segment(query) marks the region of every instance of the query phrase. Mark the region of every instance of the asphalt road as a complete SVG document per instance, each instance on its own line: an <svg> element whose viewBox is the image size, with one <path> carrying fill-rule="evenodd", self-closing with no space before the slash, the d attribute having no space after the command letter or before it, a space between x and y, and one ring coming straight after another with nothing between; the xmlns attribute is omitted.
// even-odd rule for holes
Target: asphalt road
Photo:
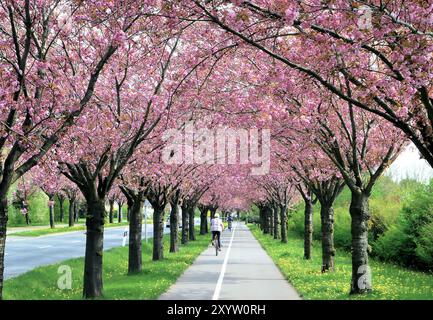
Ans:
<svg viewBox="0 0 433 320"><path fill-rule="evenodd" d="M215 257L215 249L211 246L199 256L196 260L168 291L159 298L163 300L297 300L301 299L295 289L290 285L250 231L244 224L238 223L233 231L225 230L222 236L222 250L219 255Z"/></svg>
<svg viewBox="0 0 433 320"><path fill-rule="evenodd" d="M5 279L14 277L40 266L56 263L70 258L83 257L85 252L85 230L80 231L56 234L37 237L21 237L9 235L6 240L5 263L5 270L4 275ZM121 227L106 228L104 232L104 250L115 247L122 246L125 226ZM153 236L153 225L148 224L147 228L148 240ZM164 233L169 233L169 229L165 228ZM143 232L142 237L145 237L143 225Z"/></svg>

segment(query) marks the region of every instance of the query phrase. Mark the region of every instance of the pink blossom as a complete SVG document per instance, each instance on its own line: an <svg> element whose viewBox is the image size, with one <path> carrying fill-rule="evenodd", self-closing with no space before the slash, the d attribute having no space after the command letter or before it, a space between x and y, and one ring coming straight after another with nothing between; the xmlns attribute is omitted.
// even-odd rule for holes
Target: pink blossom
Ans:
<svg viewBox="0 0 433 320"><path fill-rule="evenodd" d="M285 12L285 20L287 24L292 25L297 18L299 13L298 11L292 8L288 8Z"/></svg>
<svg viewBox="0 0 433 320"><path fill-rule="evenodd" d="M126 41L127 37L125 33L121 30L120 30L116 32L113 37L112 42L114 46L119 46L123 44Z"/></svg>

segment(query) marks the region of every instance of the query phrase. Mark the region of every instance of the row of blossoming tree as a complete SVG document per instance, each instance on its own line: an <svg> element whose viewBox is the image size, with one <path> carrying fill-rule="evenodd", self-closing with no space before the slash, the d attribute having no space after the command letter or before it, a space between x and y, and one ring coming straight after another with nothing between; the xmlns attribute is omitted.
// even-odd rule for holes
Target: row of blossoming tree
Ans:
<svg viewBox="0 0 433 320"><path fill-rule="evenodd" d="M287 214L296 201L305 201L305 259L311 258L312 231L312 206L317 201L321 203L322 273L334 270L333 203L345 185L351 190L352 265L351 294L363 293L373 289L362 281L368 274L368 199L376 182L408 141L412 141L426 160L433 166L433 128L432 70L429 61L433 53L432 6L420 1L329 1L312 0L301 2L276 0L228 1L163 1L151 0L129 1L5 0L0 7L0 226L0 298L2 290L8 213L8 194L13 184L21 184L19 197L23 205L31 187L38 185L50 198L48 212L52 218L54 194L61 194L74 203L81 196L87 205L83 295L87 298L100 297L103 292L103 241L107 202L110 207L108 220L112 222L114 201L123 197L128 207L130 228L128 273L141 271L141 236L143 203L148 199L154 210L153 260L164 259L163 237L165 209L170 206L170 254L195 239L195 209L200 211L200 234L208 232L207 211L245 209L254 204L259 208L263 230L287 243ZM252 175L254 164L251 153L253 145L269 153L268 172ZM254 142L250 130L245 141L244 132L252 129L270 132L270 149L265 148L266 141ZM222 159L213 152L218 144L212 131L234 142L235 150L224 143ZM181 210L182 229L178 235L179 206ZM180 138L176 135L167 135L168 129L183 133ZM69 220L72 225L74 214L70 211ZM191 136L192 144L185 143Z"/></svg>

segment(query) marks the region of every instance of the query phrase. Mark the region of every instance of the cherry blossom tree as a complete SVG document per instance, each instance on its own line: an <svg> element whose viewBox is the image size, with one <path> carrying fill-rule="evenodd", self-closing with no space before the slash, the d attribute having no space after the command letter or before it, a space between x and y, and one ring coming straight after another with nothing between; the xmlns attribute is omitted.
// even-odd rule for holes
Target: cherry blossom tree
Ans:
<svg viewBox="0 0 433 320"><path fill-rule="evenodd" d="M309 118L310 126L315 132L313 141L328 158L340 173L333 177L342 179L351 191L352 195L350 208L352 237L352 272L351 293L363 293L371 290L371 283L369 282L370 272L368 265L368 222L370 215L368 207L368 200L374 185L405 144L405 140L400 131L376 115L363 111L355 113L353 105L347 104L340 99L335 99L331 96L318 96L320 100L314 99L307 102L299 100L295 102L301 110L298 115L301 121L306 114ZM309 183L322 205L321 193L318 187L331 187L331 192L325 193L332 196L331 203L338 193L341 187L340 182L332 185L321 182L317 185L313 184L303 168L304 172L294 169L305 182ZM310 174L317 175L317 169L313 169ZM322 229L324 220L322 215ZM333 172L328 170L328 174Z"/></svg>
<svg viewBox="0 0 433 320"><path fill-rule="evenodd" d="M336 109L336 118L333 124L330 118L320 120L321 127L317 139L317 143L339 170L352 195L350 207L352 240L352 272L351 293L363 293L371 290L371 283L369 283L370 272L368 264L368 221L370 217L368 202L373 186L389 165L398 155L405 143L405 139L390 124L382 123L376 116L362 112L356 115L353 111L352 107L349 103L346 112L341 111L342 107ZM332 125L337 123L338 127Z"/></svg>
<svg viewBox="0 0 433 320"><path fill-rule="evenodd" d="M355 107L375 114L385 119L401 130L417 147L424 158L433 166L432 147L432 120L430 116L432 108L431 86L433 73L427 58L432 50L432 24L431 17L433 8L427 2L407 1L378 2L373 0L363 1L334 1L330 4L324 4L320 1L309 1L305 3L293 3L282 1L214 1L209 3L196 0L195 5L183 10L179 8L180 12L191 10L197 13L197 19L208 18L216 26L290 68L292 72L287 72L288 77L300 78L304 75ZM334 84L345 77L350 85L341 87ZM305 46L311 50L305 51Z"/></svg>
<svg viewBox="0 0 433 320"><path fill-rule="evenodd" d="M200 234L208 233L207 214L246 209L255 204L259 209L262 230L285 243L288 239L287 222L292 204L302 199L305 203L304 258L311 259L313 203L317 200L321 205L322 247L322 272L334 270L334 201L346 184L352 196L349 212L352 220L352 270L351 293L369 292L368 241L369 197L377 180L410 139L433 167L433 74L430 59L433 48L433 5L418 0L375 1L284 1L280 0L192 1L53 1L6 0L0 7L0 106L3 111L0 115L0 299L2 295L7 216L7 195L13 183L25 182L16 195L24 208L30 184L40 186L49 197L50 225L54 227L54 197L69 199L69 226L74 224L79 196L86 200L86 244L83 295L86 299L102 296L103 242L107 200L109 204L109 222L113 223L114 202L119 205L118 222L122 220L121 208L125 200L128 206L129 236L129 275L142 270L141 236L143 203L147 198L154 210L153 260L164 259L163 237L165 210L170 203L170 253L179 251L178 232L179 206L182 212L181 244L195 240L195 209L200 211ZM194 128L192 149L184 153L184 161L176 162L179 150L166 139L168 129L187 131ZM266 141L253 141L251 132L241 141L246 129L256 133L270 129L271 147L268 163L263 157ZM214 130L236 145L239 139L240 150L232 150L224 144L224 156L212 154L210 147L218 147L220 137L211 135ZM262 163L255 162L251 146L262 147ZM249 172L265 163L270 171L258 176ZM241 159L245 154L249 164L228 163L228 159Z"/></svg>
<svg viewBox="0 0 433 320"><path fill-rule="evenodd" d="M62 168L62 173L78 186L86 200L88 210L86 226L87 230L84 288L84 297L96 297L102 295L102 264L103 230L106 198L125 166L133 159L134 153L167 114L175 101L174 97L179 90L183 80L177 81L180 72L188 73L183 69L173 70L170 65L174 58L182 60L182 56L176 52L181 31L172 33L169 25L164 23L164 19L153 15L154 7L150 3L147 14L143 14L143 8L140 9L140 16L144 16L142 21L131 29L134 33L129 39L122 37L121 48L114 59L113 70L104 73L101 88L95 95L92 107L79 121L77 130L70 135L68 141L57 152ZM143 27L149 31L149 35L141 32ZM129 210L131 208L131 198L127 197ZM69 150L75 150L72 155ZM127 20L122 23L131 23Z"/></svg>
<svg viewBox="0 0 433 320"><path fill-rule="evenodd" d="M92 97L101 72L119 47L119 40L131 27L138 17L142 15L139 3L133 2L121 10L117 10L118 4L100 2L24 1L5 1L0 8L1 30L1 69L0 80L2 84L0 105L4 111L0 117L0 156L0 299L2 294L7 214L7 194L11 185L32 168L61 140L86 108ZM117 22L119 18L127 22L120 28Z"/></svg>
<svg viewBox="0 0 433 320"><path fill-rule="evenodd" d="M280 132L276 134L276 139L280 145L280 150L276 150L278 156L295 174L299 183L296 184L299 192L305 203L304 248L304 257L309 258L311 253L312 237L313 228L312 217L313 194L320 203L320 209L322 240L322 272L333 271L335 251L334 242L334 216L333 203L344 187L344 181L335 165L329 160L327 156L311 138L315 133L316 123L309 118L306 118L303 113L297 111L298 117L291 114L292 120L289 128L285 126L280 127ZM286 153L294 155L289 162L286 157ZM286 121L283 117L282 121Z"/></svg>

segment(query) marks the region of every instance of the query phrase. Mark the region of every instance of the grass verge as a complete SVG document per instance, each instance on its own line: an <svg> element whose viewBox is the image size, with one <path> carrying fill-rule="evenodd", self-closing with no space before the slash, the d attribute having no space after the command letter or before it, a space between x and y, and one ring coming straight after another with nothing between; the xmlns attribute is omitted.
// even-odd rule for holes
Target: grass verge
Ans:
<svg viewBox="0 0 433 320"><path fill-rule="evenodd" d="M9 235L10 236L34 237L42 236L43 235L60 233L76 231L86 230L86 226L84 225L79 226L68 227L68 226L57 227L53 229L49 228L40 229L25 231L16 232ZM106 224L105 223L104 228L120 227L129 225L129 222L120 222L122 223Z"/></svg>
<svg viewBox="0 0 433 320"><path fill-rule="evenodd" d="M49 222L31 222L30 226L25 223L9 223L9 220L7 225L8 229L29 227L34 227L45 226L49 225ZM84 218L79 218L78 221L75 222L75 224L81 224L85 223L86 219ZM67 218L63 221L59 221L55 220L56 223L61 224L66 224L68 218L66 217Z"/></svg>
<svg viewBox="0 0 433 320"><path fill-rule="evenodd" d="M335 272L323 274L321 272L321 242L314 242L311 260L304 260L303 255L303 240L294 234L289 232L288 244L284 244L268 235L264 235L257 225L248 226L256 238L271 257L283 274L305 299L322 300L346 300L350 299L365 300L411 300L415 299L428 300L433 300L433 275L403 268L392 264L380 262L374 259L370 259L370 265L372 272L373 293L360 296L349 296L351 273L351 255L339 249L335 257Z"/></svg>
<svg viewBox="0 0 433 320"><path fill-rule="evenodd" d="M169 253L169 235L164 236L164 259L160 261L152 261L152 240L146 245L143 241L143 269L141 273L134 275L127 275L128 261L128 247L119 247L104 251L103 262L104 299L126 299L130 300L143 299L156 299L169 288L188 267L192 264L195 259L209 244L210 235L197 235L197 240L190 242L186 245L181 245L179 253ZM37 268L20 276L5 281L4 290L4 300L75 300L82 299L82 294L84 259L78 258L68 260L52 265ZM62 290L58 288L57 282L62 274L58 274L59 266L68 265L72 271L72 290Z"/></svg>

